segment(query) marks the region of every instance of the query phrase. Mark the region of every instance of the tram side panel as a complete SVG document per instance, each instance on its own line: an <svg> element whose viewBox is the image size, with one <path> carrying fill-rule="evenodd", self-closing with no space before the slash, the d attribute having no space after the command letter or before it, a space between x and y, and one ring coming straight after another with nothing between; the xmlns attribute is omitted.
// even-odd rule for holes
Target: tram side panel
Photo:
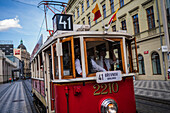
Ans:
<svg viewBox="0 0 170 113"><path fill-rule="evenodd" d="M64 84L54 84L55 96L55 103L56 113L67 113L67 111L69 108L69 113L86 113L90 112L95 113L100 113L101 104L104 99L109 98L115 100L118 106L118 113L136 113L136 108L133 83L133 78L131 77L126 77L128 78L124 78L122 81L110 83L106 83L100 84L96 83L96 81L91 81L83 83L83 82L74 83ZM67 110L68 105L69 107Z"/></svg>
<svg viewBox="0 0 170 113"><path fill-rule="evenodd" d="M35 96L45 105L43 106L46 106L45 97L45 92L44 81L42 80L32 79L32 93L36 95Z"/></svg>

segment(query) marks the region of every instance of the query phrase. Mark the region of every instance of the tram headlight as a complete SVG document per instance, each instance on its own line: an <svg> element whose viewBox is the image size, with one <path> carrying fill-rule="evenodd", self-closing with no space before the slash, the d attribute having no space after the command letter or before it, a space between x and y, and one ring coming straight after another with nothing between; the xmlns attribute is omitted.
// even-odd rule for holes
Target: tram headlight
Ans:
<svg viewBox="0 0 170 113"><path fill-rule="evenodd" d="M118 107L117 108L117 104L113 99L107 98L109 99L106 99L102 102L101 107L101 113L117 113Z"/></svg>

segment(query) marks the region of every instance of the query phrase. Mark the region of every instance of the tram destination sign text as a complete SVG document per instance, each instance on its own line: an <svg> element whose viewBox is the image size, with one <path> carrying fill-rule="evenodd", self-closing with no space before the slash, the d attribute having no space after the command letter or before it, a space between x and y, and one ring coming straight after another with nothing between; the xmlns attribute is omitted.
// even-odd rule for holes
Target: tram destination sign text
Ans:
<svg viewBox="0 0 170 113"><path fill-rule="evenodd" d="M73 28L72 15L64 14L55 14L53 18L53 28L54 32L58 30L65 31L73 31Z"/></svg>
<svg viewBox="0 0 170 113"><path fill-rule="evenodd" d="M110 82L117 81L121 81L122 79L121 71L109 71L107 72L97 72L96 75L96 79L97 83L101 83Z"/></svg>

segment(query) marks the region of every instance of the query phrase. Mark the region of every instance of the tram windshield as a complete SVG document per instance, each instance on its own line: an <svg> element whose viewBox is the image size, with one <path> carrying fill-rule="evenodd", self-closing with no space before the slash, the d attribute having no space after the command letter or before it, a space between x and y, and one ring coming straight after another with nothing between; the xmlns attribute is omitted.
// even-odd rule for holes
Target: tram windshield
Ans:
<svg viewBox="0 0 170 113"><path fill-rule="evenodd" d="M93 39L95 40L89 39L85 39L86 41L86 45L87 61L88 71L88 75L98 72L107 71L112 71L119 70L123 71L122 60L121 44L120 43L121 40L107 39Z"/></svg>

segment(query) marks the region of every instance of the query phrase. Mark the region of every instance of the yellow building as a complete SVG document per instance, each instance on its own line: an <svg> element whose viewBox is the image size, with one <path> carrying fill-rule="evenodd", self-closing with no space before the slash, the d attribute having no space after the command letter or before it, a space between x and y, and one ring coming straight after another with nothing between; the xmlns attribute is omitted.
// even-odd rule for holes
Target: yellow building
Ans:
<svg viewBox="0 0 170 113"><path fill-rule="evenodd" d="M90 30L93 31L103 31L104 28L103 25L108 26L109 21L111 18L116 9L119 8L119 9L116 16L117 20L111 24L111 25L108 31L122 32L126 32L132 34L137 40L138 51L139 65L139 75L135 77L137 78L135 79L146 80L163 80L168 79L167 73L168 65L167 52L165 47L165 52L162 53L162 51L161 46L166 46L166 40L164 37L164 32L161 12L161 0L69 0L68 5L66 10L68 15L69 14L73 14L73 18L74 24L86 24L91 26ZM93 15L92 11L95 6L97 2L98 5L102 16L96 21L93 21L94 17L94 13ZM163 60L165 63L165 65L163 65ZM161 38L162 40L162 45L161 44ZM163 54L164 56L164 61L163 58ZM157 6L158 3L158 8Z"/></svg>

